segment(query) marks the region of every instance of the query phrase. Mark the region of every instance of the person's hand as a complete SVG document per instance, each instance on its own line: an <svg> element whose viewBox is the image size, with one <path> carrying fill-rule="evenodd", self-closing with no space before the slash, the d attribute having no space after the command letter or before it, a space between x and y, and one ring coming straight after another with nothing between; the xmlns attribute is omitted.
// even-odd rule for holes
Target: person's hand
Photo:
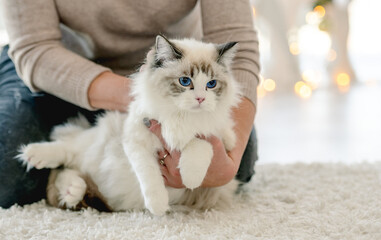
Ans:
<svg viewBox="0 0 381 240"><path fill-rule="evenodd" d="M131 79L121 76L111 72L104 72L94 79L94 80L90 85L88 91L88 96L89 102L92 107L97 109L116 110L123 112L127 111L128 106L132 99L130 95L130 85Z"/></svg>
<svg viewBox="0 0 381 240"><path fill-rule="evenodd" d="M201 186L204 187L215 187L223 185L229 182L235 175L237 171L233 161L226 152L223 144L221 140L214 136L206 138L203 136L199 136L199 138L204 139L212 144L214 154L206 175ZM175 188L181 188L185 187L182 182L181 176L178 168L178 165L181 153L177 151L172 151L167 145L161 134L161 126L156 120L151 120L145 125L148 125L151 132L152 132L159 138L165 150L158 153L159 157L158 162L166 185Z"/></svg>

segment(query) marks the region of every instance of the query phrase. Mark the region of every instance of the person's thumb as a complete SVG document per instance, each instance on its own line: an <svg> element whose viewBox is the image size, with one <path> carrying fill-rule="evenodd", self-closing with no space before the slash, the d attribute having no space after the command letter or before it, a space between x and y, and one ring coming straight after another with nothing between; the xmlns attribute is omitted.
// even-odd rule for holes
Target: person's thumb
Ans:
<svg viewBox="0 0 381 240"><path fill-rule="evenodd" d="M158 124L158 121L151 119L145 118L144 117L143 122L146 126L153 134L157 136L164 147L166 148L166 144L162 136L161 131L161 126L159 122Z"/></svg>

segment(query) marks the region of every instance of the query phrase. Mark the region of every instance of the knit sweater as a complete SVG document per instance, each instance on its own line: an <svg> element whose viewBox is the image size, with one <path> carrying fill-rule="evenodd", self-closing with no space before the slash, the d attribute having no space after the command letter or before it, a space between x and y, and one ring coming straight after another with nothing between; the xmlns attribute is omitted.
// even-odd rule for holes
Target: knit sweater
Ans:
<svg viewBox="0 0 381 240"><path fill-rule="evenodd" d="M9 34L10 44L9 54L15 64L18 74L32 91L43 91L54 95L67 101L87 109L93 109L89 104L87 93L91 82L100 74L105 71L111 71L123 75L132 73L141 65L148 50L154 43L156 34L162 33L170 38L194 37L207 42L220 43L231 41L239 42L238 49L232 68L234 76L241 84L244 96L256 104L256 90L259 73L259 60L257 36L253 26L252 11L248 0L162 0L158 1L146 0L1 0L6 28Z"/></svg>

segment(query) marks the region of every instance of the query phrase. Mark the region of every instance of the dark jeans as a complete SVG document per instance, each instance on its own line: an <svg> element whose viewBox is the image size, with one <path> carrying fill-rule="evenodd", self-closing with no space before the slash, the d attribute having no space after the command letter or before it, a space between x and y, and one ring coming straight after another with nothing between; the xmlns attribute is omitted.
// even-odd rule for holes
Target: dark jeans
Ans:
<svg viewBox="0 0 381 240"><path fill-rule="evenodd" d="M8 56L8 47L6 46L1 53L0 60L0 207L7 208L14 204L25 205L39 200L46 197L46 187L48 176L51 170L47 169L39 170L33 169L27 172L25 166L23 166L14 158L18 153L19 145L48 140L49 134L53 126L63 123L70 117L77 116L80 111L90 122L94 122L96 115L100 112L92 112L88 111L66 102L51 95L43 93L31 93L18 76L13 63ZM254 164L257 159L257 148L255 132L253 130L236 178L243 182L249 182L254 172Z"/></svg>

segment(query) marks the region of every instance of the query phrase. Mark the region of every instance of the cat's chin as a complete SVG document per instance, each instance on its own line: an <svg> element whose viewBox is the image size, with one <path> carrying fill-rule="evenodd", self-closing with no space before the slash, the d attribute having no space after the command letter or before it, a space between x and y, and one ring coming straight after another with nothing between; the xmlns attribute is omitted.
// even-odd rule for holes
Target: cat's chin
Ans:
<svg viewBox="0 0 381 240"><path fill-rule="evenodd" d="M196 106L192 108L187 110L188 112L193 113L202 113L202 112L206 113L213 112L213 110L212 110L204 107Z"/></svg>

